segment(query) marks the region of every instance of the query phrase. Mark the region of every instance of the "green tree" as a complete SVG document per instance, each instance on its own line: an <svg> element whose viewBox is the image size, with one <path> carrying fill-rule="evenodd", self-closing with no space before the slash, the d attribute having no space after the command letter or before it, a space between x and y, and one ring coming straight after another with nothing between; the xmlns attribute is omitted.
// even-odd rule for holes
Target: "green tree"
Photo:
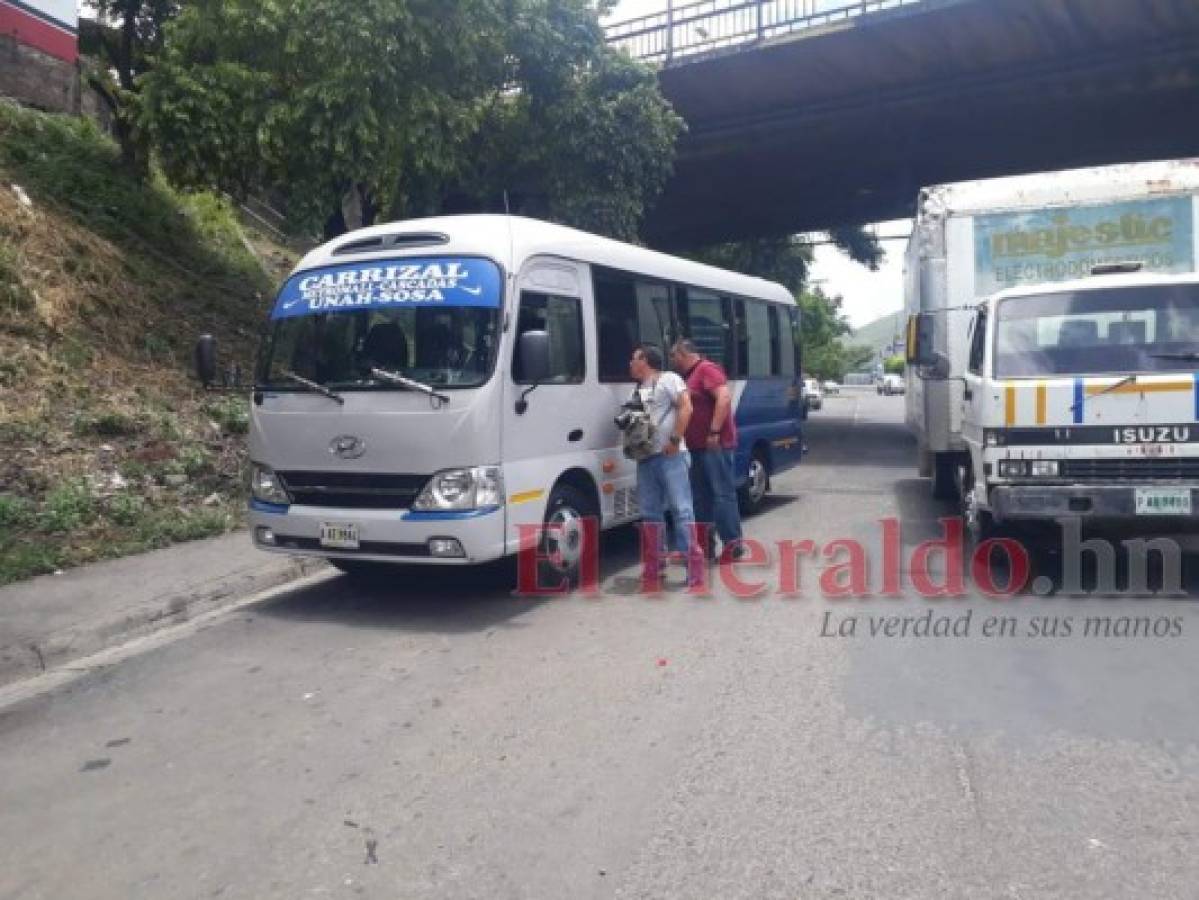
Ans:
<svg viewBox="0 0 1199 900"><path fill-rule="evenodd" d="M693 259L718 267L740 272L780 283L798 296L804 290L813 256L813 248L799 236L760 238L711 246L689 254Z"/></svg>
<svg viewBox="0 0 1199 900"><path fill-rule="evenodd" d="M795 294L801 310L801 344L805 371L819 378L841 380L845 374L866 364L872 355L870 348L845 346L842 339L851 329L842 311L842 298L825 294L819 287L812 290L805 289L813 254L812 245L799 236L775 238L763 238L716 245L691 254L698 261L760 277L783 284ZM860 228L843 228L829 234L833 242L854 259L874 269L881 262L883 250L873 236Z"/></svg>
<svg viewBox="0 0 1199 900"><path fill-rule="evenodd" d="M885 252L876 236L859 225L846 225L831 229L828 233L830 240L853 260L866 266L872 271L877 271L885 256Z"/></svg>
<svg viewBox="0 0 1199 900"><path fill-rule="evenodd" d="M328 235L384 217L505 208L627 237L668 176L680 121L659 94L651 72L606 47L594 3L583 0L195 0L172 25L162 62L147 80L145 118L169 176L183 185L221 188L237 195L266 190L284 198L290 218L299 226L324 225Z"/></svg>
<svg viewBox="0 0 1199 900"><path fill-rule="evenodd" d="M886 359L883 364L884 372L890 374L897 374L902 375L905 370L905 360L903 356L899 355L894 355Z"/></svg>
<svg viewBox="0 0 1199 900"><path fill-rule="evenodd" d="M801 293L797 299L801 310L801 344L805 371L821 379L842 380L850 367L850 359L842 339L851 329L841 309L842 299L838 296L828 296L818 287L814 290Z"/></svg>
<svg viewBox="0 0 1199 900"><path fill-rule="evenodd" d="M152 66L154 58L162 50L165 25L178 14L181 4L175 0L91 0L88 4L96 14L96 19L85 19L81 22L80 47L82 53L97 61L87 69L87 81L112 114L113 126L126 167L144 176L149 170L149 155L144 136L138 124L140 79Z"/></svg>

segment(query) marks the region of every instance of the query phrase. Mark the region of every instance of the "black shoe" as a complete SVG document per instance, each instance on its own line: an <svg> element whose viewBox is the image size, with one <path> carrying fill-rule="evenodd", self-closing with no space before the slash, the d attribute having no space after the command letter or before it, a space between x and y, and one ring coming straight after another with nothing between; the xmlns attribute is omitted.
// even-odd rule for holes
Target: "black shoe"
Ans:
<svg viewBox="0 0 1199 900"><path fill-rule="evenodd" d="M730 544L726 544L723 549L722 555L733 561L738 561L748 556L749 550L740 541Z"/></svg>

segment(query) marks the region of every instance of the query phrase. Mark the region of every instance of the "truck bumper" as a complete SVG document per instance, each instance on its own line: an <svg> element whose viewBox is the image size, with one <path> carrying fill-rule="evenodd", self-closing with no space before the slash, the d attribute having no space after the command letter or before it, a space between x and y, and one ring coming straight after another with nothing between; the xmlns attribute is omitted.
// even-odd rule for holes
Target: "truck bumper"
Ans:
<svg viewBox="0 0 1199 900"><path fill-rule="evenodd" d="M1191 509L1199 513L1199 486L1172 484L1155 485L1148 484L1139 486L1043 485L1000 486L993 488L990 494L990 504L995 520L1048 520L1065 517L1118 520L1122 519L1142 521L1149 519L1172 520L1180 524L1193 522L1196 516L1152 516L1138 515L1136 509L1136 488L1160 488L1191 491Z"/></svg>

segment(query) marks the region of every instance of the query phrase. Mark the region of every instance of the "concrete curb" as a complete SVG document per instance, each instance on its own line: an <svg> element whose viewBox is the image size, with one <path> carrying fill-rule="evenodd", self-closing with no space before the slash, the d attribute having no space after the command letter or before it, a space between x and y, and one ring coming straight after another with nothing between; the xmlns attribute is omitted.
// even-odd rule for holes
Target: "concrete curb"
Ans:
<svg viewBox="0 0 1199 900"><path fill-rule="evenodd" d="M80 602L77 616L72 616L73 609L56 609L45 623L27 614L27 602L24 621L0 630L0 686L39 675L83 657L188 620L324 569L327 563L317 558L275 556L262 553L248 565L244 560L231 560L229 569L190 583L180 576L178 588L137 594L137 557L114 561L123 568L116 579L110 573L98 574L102 590L111 600L102 604ZM37 595L39 584L57 588L55 576L45 576L32 582L0 590L0 622L6 617L6 601L19 590L27 597ZM67 573L76 582L85 582L91 570L113 565L104 563ZM150 554L164 556L187 548L187 544Z"/></svg>

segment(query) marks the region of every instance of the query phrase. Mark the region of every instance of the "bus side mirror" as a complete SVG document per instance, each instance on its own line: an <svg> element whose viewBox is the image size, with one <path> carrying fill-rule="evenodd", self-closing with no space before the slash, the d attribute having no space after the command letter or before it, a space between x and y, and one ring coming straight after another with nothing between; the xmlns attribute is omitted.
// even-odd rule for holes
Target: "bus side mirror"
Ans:
<svg viewBox="0 0 1199 900"><path fill-rule="evenodd" d="M908 321L905 359L909 366L926 367L937 367L938 357L945 358L935 350L935 320L932 313L920 313L911 316Z"/></svg>
<svg viewBox="0 0 1199 900"><path fill-rule="evenodd" d="M194 350L194 364L197 377L205 388L210 387L216 379L217 367L217 341L211 334L204 334L197 340Z"/></svg>
<svg viewBox="0 0 1199 900"><path fill-rule="evenodd" d="M518 342L519 368L523 381L535 385L543 381L548 377L550 369L548 332L541 330L530 330L521 334Z"/></svg>
<svg viewBox="0 0 1199 900"><path fill-rule="evenodd" d="M517 348L517 369L520 373L521 380L531 385L523 390L515 405L515 412L522 416L528 409L527 397L538 385L548 377L550 371L549 348L549 334L543 330L529 330L520 335Z"/></svg>

